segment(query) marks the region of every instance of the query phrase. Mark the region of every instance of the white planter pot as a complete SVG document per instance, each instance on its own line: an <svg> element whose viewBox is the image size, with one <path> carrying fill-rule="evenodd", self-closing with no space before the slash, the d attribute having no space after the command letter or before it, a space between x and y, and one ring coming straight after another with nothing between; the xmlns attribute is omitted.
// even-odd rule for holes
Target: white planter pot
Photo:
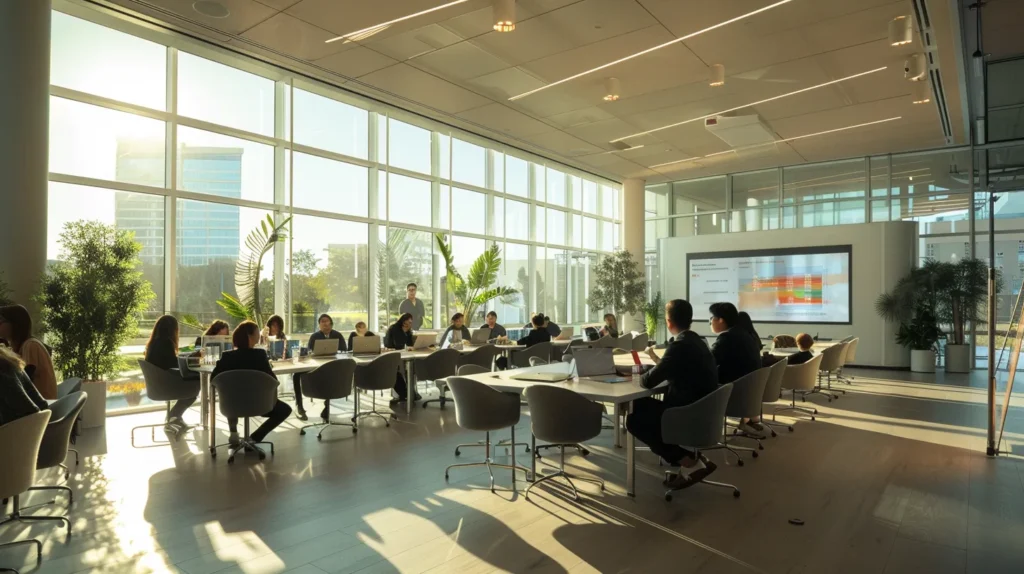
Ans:
<svg viewBox="0 0 1024 574"><path fill-rule="evenodd" d="M955 345L947 344L945 347L945 371L951 373L967 373L971 371L970 358L970 345Z"/></svg>
<svg viewBox="0 0 1024 574"><path fill-rule="evenodd" d="M936 356L934 350L911 350L911 371L922 373L935 373Z"/></svg>
<svg viewBox="0 0 1024 574"><path fill-rule="evenodd" d="M87 394L88 398L80 415L82 427L87 428L101 427L105 426L106 408L106 396L107 386L105 381L83 381L82 386L82 390Z"/></svg>

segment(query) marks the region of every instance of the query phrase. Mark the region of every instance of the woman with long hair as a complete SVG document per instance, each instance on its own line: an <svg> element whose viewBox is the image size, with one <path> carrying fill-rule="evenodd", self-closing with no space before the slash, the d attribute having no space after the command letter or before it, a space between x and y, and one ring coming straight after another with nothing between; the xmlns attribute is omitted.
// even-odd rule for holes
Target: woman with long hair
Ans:
<svg viewBox="0 0 1024 574"><path fill-rule="evenodd" d="M615 315L611 313L605 313L604 318L605 324L599 332L600 336L608 336L612 338L616 338L619 337L619 333L617 325L617 321Z"/></svg>
<svg viewBox="0 0 1024 574"><path fill-rule="evenodd" d="M163 315L155 323L145 350L145 361L165 370L171 370L180 375L178 360L179 332L179 322L173 315ZM165 432L176 435L188 429L188 425L183 421L183 415L192 404L196 401L197 397L177 400L168 411L165 427Z"/></svg>
<svg viewBox="0 0 1024 574"><path fill-rule="evenodd" d="M214 320L203 334L196 338L195 347L201 347L203 337L212 336L226 336L230 335L230 326L226 321L220 320Z"/></svg>
<svg viewBox="0 0 1024 574"><path fill-rule="evenodd" d="M0 338L6 341L14 352L18 354L25 365L25 370L43 398L50 400L57 400L57 389L56 378L52 362L49 353L43 343L32 335L32 319L26 308L20 305L0 306Z"/></svg>
<svg viewBox="0 0 1024 574"><path fill-rule="evenodd" d="M242 321L232 333L233 350L225 352L217 363L211 375L211 380L221 373L234 370L258 370L276 378L266 351L256 348L262 335L258 326L254 321ZM249 437L255 442L260 442L275 428L288 418L292 411L291 407L278 399L271 411L263 415L266 420ZM237 430L237 418L228 416L229 434L229 443L236 446L239 441Z"/></svg>
<svg viewBox="0 0 1024 574"><path fill-rule="evenodd" d="M24 364L20 357L11 350L5 347L0 347L0 426L26 416L50 408L38 391L23 369Z"/></svg>
<svg viewBox="0 0 1024 574"><path fill-rule="evenodd" d="M263 335L267 337L275 337L279 339L286 339L287 335L285 333L283 317L275 314L270 317L267 321L264 330Z"/></svg>
<svg viewBox="0 0 1024 574"><path fill-rule="evenodd" d="M764 345L752 322L750 315L746 312L740 311L738 315L737 327L750 335L758 345L758 349L763 349Z"/></svg>
<svg viewBox="0 0 1024 574"><path fill-rule="evenodd" d="M405 349L413 344L413 315L409 313L404 313L398 318L396 322L389 327L386 333L383 344L385 348L401 351ZM391 403L407 400L407 386L405 378L400 371L396 378L396 382L393 391L396 397ZM414 401L420 400L421 396L414 390Z"/></svg>

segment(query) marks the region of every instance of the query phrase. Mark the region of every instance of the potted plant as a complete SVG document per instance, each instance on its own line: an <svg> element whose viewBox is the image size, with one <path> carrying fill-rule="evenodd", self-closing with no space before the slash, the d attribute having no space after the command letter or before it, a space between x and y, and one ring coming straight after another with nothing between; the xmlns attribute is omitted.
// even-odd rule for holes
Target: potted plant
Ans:
<svg viewBox="0 0 1024 574"><path fill-rule="evenodd" d="M82 418L84 426L100 426L105 419L106 385L102 379L117 372L123 367L119 349L130 339L137 336L139 319L154 295L150 285L138 269L142 245L134 240L134 233L93 221L78 221L66 224L59 240L62 252L43 279L39 299L42 309L43 322L47 329L47 343L53 348L53 363L64 377L80 377L90 398Z"/></svg>
<svg viewBox="0 0 1024 574"><path fill-rule="evenodd" d="M474 315L478 309L493 299L509 297L518 293L515 288L495 286L502 263L499 246L494 244L477 258L470 267L466 278L456 269L451 246L444 234L436 234L435 239L438 250L445 262L446 273L441 282L446 285L447 291L454 299L455 308L465 316L467 323L476 322L479 318Z"/></svg>
<svg viewBox="0 0 1024 574"><path fill-rule="evenodd" d="M911 350L911 372L930 373L935 372L936 358L935 345L943 334L934 314L926 303L921 302L915 310L909 323L901 323L896 336L896 342Z"/></svg>
<svg viewBox="0 0 1024 574"><path fill-rule="evenodd" d="M593 269L594 280L588 303L591 311L598 312L608 309L614 314L634 315L643 310L646 302L646 279L643 269L628 250L619 250L603 257Z"/></svg>
<svg viewBox="0 0 1024 574"><path fill-rule="evenodd" d="M645 303L642 310L644 314L646 331L650 340L652 341L656 340L657 332L658 327L664 313L665 305L660 290L649 302Z"/></svg>
<svg viewBox="0 0 1024 574"><path fill-rule="evenodd" d="M936 304L935 309L940 324L949 326L950 330L946 338L945 353L945 371L955 373L966 373L971 370L970 347L967 343L968 324L981 325L986 323L985 316L988 292L988 264L980 259L972 258L965 258L955 262L930 262L924 267L931 267ZM997 293L1000 288L1001 279L997 276L996 287Z"/></svg>
<svg viewBox="0 0 1024 574"><path fill-rule="evenodd" d="M912 269L910 273L898 281L891 292L880 295L875 304L876 312L886 320L899 324L896 339L897 343L911 350L911 370L917 372L934 372L935 364L935 354L934 345L942 335L935 313L935 262L927 262L924 266Z"/></svg>

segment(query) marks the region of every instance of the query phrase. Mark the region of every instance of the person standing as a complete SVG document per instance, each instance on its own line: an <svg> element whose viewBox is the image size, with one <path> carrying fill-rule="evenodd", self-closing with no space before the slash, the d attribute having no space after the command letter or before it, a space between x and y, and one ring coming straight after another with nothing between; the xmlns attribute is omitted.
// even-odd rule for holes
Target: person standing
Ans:
<svg viewBox="0 0 1024 574"><path fill-rule="evenodd" d="M311 335L308 341L307 348L312 350L316 341L322 340L335 339L339 340L339 352L345 352L347 349L345 341L342 335L333 329L333 319L327 314L321 314L318 319L318 325L319 329ZM295 397L297 418L303 421L309 420L304 409L303 397L301 387L301 373L292 374L293 389ZM327 419L328 413L328 408L326 404L321 412L321 419Z"/></svg>
<svg viewBox="0 0 1024 574"><path fill-rule="evenodd" d="M412 316L412 330L417 331L421 329L425 315L425 307L423 301L417 298L417 292L418 288L416 283L409 283L406 288L407 292L407 298L400 303L399 312L401 315L408 314Z"/></svg>
<svg viewBox="0 0 1024 574"><path fill-rule="evenodd" d="M491 329L490 338L494 338L507 336L507 332L505 328L497 322L497 315L495 311L489 311L486 316L486 323L480 327L483 328L487 328Z"/></svg>
<svg viewBox="0 0 1024 574"><path fill-rule="evenodd" d="M0 338L6 341L14 352L18 354L25 364L25 371L29 376L43 398L49 400L57 400L57 387L55 371L48 351L41 341L32 335L33 326L31 317L26 308L20 305L0 306Z"/></svg>
<svg viewBox="0 0 1024 574"><path fill-rule="evenodd" d="M661 359L657 356L652 348L648 348L648 354L657 366L644 374L641 380L642 387L652 389L666 381L668 383L663 401L648 396L634 401L634 412L627 416L626 429L670 465L692 469L688 474L681 473L671 478L668 484L674 488L685 488L700 481L716 469L716 465L704 457L678 446L664 443L662 435L662 417L666 409L687 405L697 401L716 389L718 385L718 375L714 357L701 337L690 330L692 323L693 309L687 300L675 299L666 303L665 316L667 328L671 337Z"/></svg>

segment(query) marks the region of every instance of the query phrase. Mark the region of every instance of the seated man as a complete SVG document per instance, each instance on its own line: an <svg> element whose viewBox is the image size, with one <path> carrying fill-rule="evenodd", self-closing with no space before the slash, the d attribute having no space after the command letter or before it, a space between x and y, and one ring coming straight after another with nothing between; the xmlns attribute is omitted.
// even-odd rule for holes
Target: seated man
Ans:
<svg viewBox="0 0 1024 574"><path fill-rule="evenodd" d="M666 303L666 325L671 336L662 358L658 358L651 347L647 351L657 364L653 369L644 374L641 383L646 388L653 388L665 381L669 382L663 401L648 397L634 401L634 412L627 417L626 428L654 452L671 465L694 469L687 475L680 474L669 480L669 486L676 488L685 488L701 480L716 469L716 465L702 456L698 458L694 453L679 446L664 443L661 434L661 418L666 409L690 404L705 396L717 388L718 375L714 359L708 347L700 336L690 330L693 313L692 307L686 300L676 299Z"/></svg>
<svg viewBox="0 0 1024 574"><path fill-rule="evenodd" d="M494 338L507 336L506 329L501 325L497 323L497 315L495 311L489 311L486 316L486 323L480 327L483 328L487 328L491 329L490 338Z"/></svg>
<svg viewBox="0 0 1024 574"><path fill-rule="evenodd" d="M762 367L760 355L760 341L741 325L740 315L733 303L723 302L710 305L711 316L710 322L711 328L718 336L712 347L712 353L718 368L718 384L728 384ZM752 436L762 438L766 437L764 427L760 424L759 417L740 420L739 429Z"/></svg>
<svg viewBox="0 0 1024 574"><path fill-rule="evenodd" d="M344 353L347 349L343 335L333 329L333 319L327 314L321 314L318 319L318 324L319 330L313 333L308 340L307 348L312 352L315 342L320 340L335 339L339 340L339 351ZM297 414L297 418L303 421L309 420L305 411L301 386L301 373L297 373L292 375ZM327 420L329 415L329 405L326 403L321 413L321 420Z"/></svg>

